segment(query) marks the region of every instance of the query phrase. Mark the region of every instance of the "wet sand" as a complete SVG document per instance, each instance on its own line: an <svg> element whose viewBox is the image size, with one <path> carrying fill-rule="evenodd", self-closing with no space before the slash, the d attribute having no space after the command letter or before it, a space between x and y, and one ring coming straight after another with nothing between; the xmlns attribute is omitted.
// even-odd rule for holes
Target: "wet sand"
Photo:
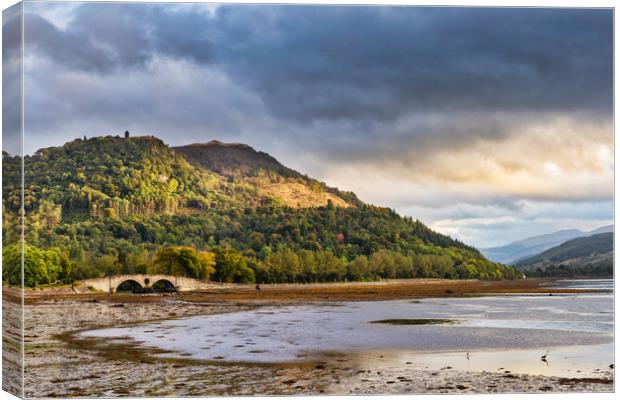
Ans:
<svg viewBox="0 0 620 400"><path fill-rule="evenodd" d="M22 390L22 368L23 352L21 336L22 336L22 308L21 303L18 298L16 304L14 298L3 297L2 310L2 375L3 373L2 389L19 396L23 395Z"/></svg>
<svg viewBox="0 0 620 400"><path fill-rule="evenodd" d="M417 365L403 361L402 366L376 366L360 369L351 354L328 354L323 361L281 364L235 363L189 360L135 343L130 344L106 340L80 339L75 333L83 330L251 309L263 305L296 304L310 302L324 302L398 299L434 296L453 296L495 293L569 293L575 290L543 288L549 281L481 282L476 281L401 281L364 284L306 285L261 285L260 292L252 287L224 287L204 292L167 295L113 295L101 293L71 294L62 290L29 292L26 299L25 341L26 397L255 395L330 394L461 393L516 392L613 391L613 370L598 371L596 377L578 378L554 377L511 373L505 370L484 372L458 371L447 363L442 367ZM16 296L5 289L5 302Z"/></svg>

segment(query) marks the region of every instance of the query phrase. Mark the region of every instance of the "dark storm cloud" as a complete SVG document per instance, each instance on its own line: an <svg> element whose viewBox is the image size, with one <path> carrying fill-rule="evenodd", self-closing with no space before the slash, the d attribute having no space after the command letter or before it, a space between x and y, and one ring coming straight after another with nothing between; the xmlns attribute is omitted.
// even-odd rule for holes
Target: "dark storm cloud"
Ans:
<svg viewBox="0 0 620 400"><path fill-rule="evenodd" d="M612 101L612 14L610 10L513 9L369 7L251 6L221 6L214 13L187 11L180 6L171 11L168 6L137 4L85 4L78 8L64 31L33 14L26 19L27 42L52 59L69 67L96 73L107 73L126 68L146 68L153 57L162 56L186 60L220 69L237 81L259 94L274 117L303 124L315 121L367 120L380 122L393 120L411 112L498 111L548 110L553 111L587 110L610 113Z"/></svg>
<svg viewBox="0 0 620 400"><path fill-rule="evenodd" d="M612 55L613 14L610 9L554 9L377 7L174 4L28 2L26 7L25 108L37 112L26 112L26 154L50 145L60 145L74 137L119 133L128 128L133 134L155 134L171 145L219 140L244 142L275 156L284 164L346 190L353 190L365 201L396 208L443 231L480 244L508 239L534 223L533 233L544 233L550 221L530 222L528 215L548 210L544 203L565 204L562 217L552 216L554 230L575 227L591 228L614 213L609 201L613 194ZM584 215L579 209L602 210L602 217Z"/></svg>
<svg viewBox="0 0 620 400"><path fill-rule="evenodd" d="M42 54L59 63L71 68L98 73L106 73L116 69L120 66L142 65L152 56L144 33L138 22L132 23L115 19L107 20L104 12L100 21L106 21L103 27L96 23L97 19L86 21L79 19L71 25L71 29L67 31L60 30L47 20L37 15L26 14L24 18L26 50Z"/></svg>
<svg viewBox="0 0 620 400"><path fill-rule="evenodd" d="M24 20L27 47L48 57L56 62L78 70L96 73L109 73L128 68L143 68L158 54L179 58L188 58L200 63L209 62L209 26L203 15L194 13L168 13L165 6L142 4L84 4L76 9L66 29L60 29L41 16L34 13L26 13Z"/></svg>
<svg viewBox="0 0 620 400"><path fill-rule="evenodd" d="M22 43L21 14L21 4L17 4L3 11L3 21L2 30L3 34L2 41L3 50L2 55L2 74L3 78L2 93L3 100L2 105L2 112L3 150L14 155L21 154L21 128L22 116L21 112L22 100L22 82L21 78L22 62L21 41Z"/></svg>
<svg viewBox="0 0 620 400"><path fill-rule="evenodd" d="M503 110L578 109L611 110L611 15L609 11L511 9L443 9L398 8L382 9L359 7L355 8L292 8L281 10L269 29L278 33L254 38L250 29L233 35L234 43L243 43L225 52L225 66L260 91L274 112L306 122L316 119L352 119L365 118L389 120L411 111ZM218 21L225 32L229 26L246 26L257 20L257 14L240 8L221 10Z"/></svg>

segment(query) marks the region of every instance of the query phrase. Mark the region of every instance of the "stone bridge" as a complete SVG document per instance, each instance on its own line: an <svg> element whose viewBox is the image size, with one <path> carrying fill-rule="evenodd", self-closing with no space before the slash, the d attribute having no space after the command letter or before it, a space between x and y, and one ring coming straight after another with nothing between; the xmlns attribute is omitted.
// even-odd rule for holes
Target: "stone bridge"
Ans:
<svg viewBox="0 0 620 400"><path fill-rule="evenodd" d="M189 291L214 287L213 283L206 282L196 279L186 277L157 274L135 274L133 275L118 275L84 280L83 284L88 287L97 290L112 293L116 293L121 284L137 292L149 292L153 291L154 286L162 291Z"/></svg>

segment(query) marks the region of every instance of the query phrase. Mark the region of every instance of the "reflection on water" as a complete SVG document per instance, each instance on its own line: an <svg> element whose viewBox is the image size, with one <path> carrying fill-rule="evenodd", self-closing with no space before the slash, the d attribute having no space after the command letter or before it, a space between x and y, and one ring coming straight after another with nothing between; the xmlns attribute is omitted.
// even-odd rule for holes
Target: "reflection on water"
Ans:
<svg viewBox="0 0 620 400"><path fill-rule="evenodd" d="M491 350L467 352L463 351L455 352L418 352L402 351L372 352L351 359L357 368L378 368L382 366L400 365L437 370L447 367L462 371L511 373L569 377L596 377L600 371L608 371L613 361L613 342L601 345L552 347L543 349L517 350ZM541 360L543 354L547 354L546 362Z"/></svg>
<svg viewBox="0 0 620 400"><path fill-rule="evenodd" d="M128 337L148 345L176 352L182 357L197 359L256 362L286 362L324 358L330 352L346 353L360 362L364 359L385 362L400 362L404 359L429 366L444 364L449 361L457 368L482 371L503 368L517 372L555 373L608 367L613 361L613 299L611 294L571 294L552 296L535 295L429 299L375 302L359 302L277 307L262 307L256 310L216 315L201 316L141 325L84 332L85 336L110 337ZM387 325L370 323L382 319L421 319L425 318L456 320L454 324L441 325ZM541 363L540 356L550 349L547 363Z"/></svg>

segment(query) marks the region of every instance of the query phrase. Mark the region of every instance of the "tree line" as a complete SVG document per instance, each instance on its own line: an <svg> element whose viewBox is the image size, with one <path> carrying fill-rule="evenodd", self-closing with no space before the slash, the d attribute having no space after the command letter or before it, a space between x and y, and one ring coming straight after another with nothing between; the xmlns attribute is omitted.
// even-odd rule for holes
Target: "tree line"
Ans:
<svg viewBox="0 0 620 400"><path fill-rule="evenodd" d="M338 257L330 250L299 250L283 249L273 252L265 250L262 258L240 252L232 248L216 247L210 250L198 250L191 246L171 246L163 247L153 254L145 252L136 254L123 263L114 255L105 255L80 261L72 261L68 253L58 248L43 250L31 245L24 245L25 285L30 287L47 284L62 283L67 284L77 280L124 274L163 274L230 283L304 283L350 281L374 281L384 279L436 278L453 279L515 279L518 273L512 268L504 268L473 258L469 258L458 263L449 255L436 255L404 254L396 251L382 250L368 256L360 255L349 261L344 257ZM21 245L14 244L3 248L3 280L14 285L21 285Z"/></svg>
<svg viewBox="0 0 620 400"><path fill-rule="evenodd" d="M613 278L613 260L608 261L610 262L590 264L592 263L573 265L562 264L558 265L553 264L543 268L527 269L523 272L530 277L590 277Z"/></svg>

